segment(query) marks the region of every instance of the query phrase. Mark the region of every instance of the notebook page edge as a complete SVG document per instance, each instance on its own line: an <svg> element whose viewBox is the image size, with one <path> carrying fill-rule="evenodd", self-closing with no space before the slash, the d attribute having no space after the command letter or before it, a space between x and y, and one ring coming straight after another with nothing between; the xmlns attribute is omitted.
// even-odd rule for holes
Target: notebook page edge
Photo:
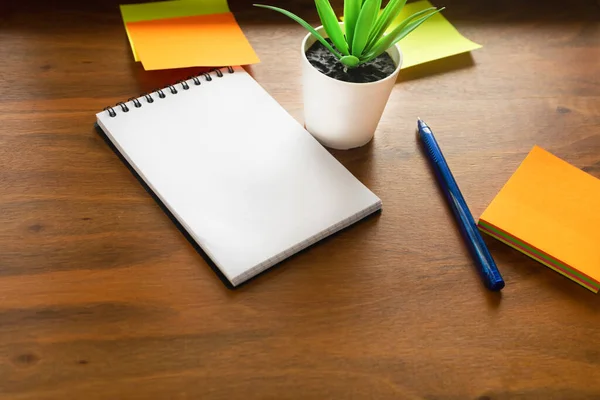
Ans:
<svg viewBox="0 0 600 400"><path fill-rule="evenodd" d="M237 286L280 263L294 255L311 246L318 243L326 238L331 236L340 231L353 225L361 220L382 209L382 202L379 198L374 204L353 215L310 237L300 242L288 249L282 252L234 277L231 281L233 286Z"/></svg>
<svg viewBox="0 0 600 400"><path fill-rule="evenodd" d="M382 208L382 201L376 194L348 170L323 146L295 119L269 94L267 90L246 71L239 66L233 68L237 71L241 71L253 85L271 99L271 103L278 108L279 112L285 113L290 122L295 124L298 129L304 131L309 139L313 142L314 147L327 156L333 163L338 164L338 168L343 168L348 175L353 177L356 182L368 196L362 207L357 207L358 211L333 225L318 232L294 245L289 246L277 254L253 266L249 266L242 272L236 273L221 263L219 258L206 247L200 244L204 242L197 236L196 232L175 210L162 194L158 192L138 166L133 161L120 145L118 140L110 134L110 132L102 122L102 112L97 113L98 123L115 147L153 192L160 200L197 244L208 256L231 283L236 286L309 246L316 243L342 229L348 227L368 215ZM186 83L191 84L191 79L187 79ZM119 109L115 110L120 113Z"/></svg>
<svg viewBox="0 0 600 400"><path fill-rule="evenodd" d="M150 181L146 177L136 164L131 159L127 153L123 151L118 141L111 135L109 130L103 125L101 118L97 117L97 123L107 137L115 147L119 153L136 172L154 194L158 198L181 225L194 241L206 254L233 286L233 277L229 274L228 269L223 266L220 261L206 246L202 246L202 242L195 232L175 210L158 190L157 191Z"/></svg>

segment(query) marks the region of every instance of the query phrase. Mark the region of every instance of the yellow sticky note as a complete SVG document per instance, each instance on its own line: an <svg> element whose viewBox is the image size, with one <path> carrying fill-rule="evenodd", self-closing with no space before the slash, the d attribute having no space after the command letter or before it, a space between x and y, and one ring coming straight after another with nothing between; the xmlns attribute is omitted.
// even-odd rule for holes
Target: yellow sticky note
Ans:
<svg viewBox="0 0 600 400"><path fill-rule="evenodd" d="M442 15L443 11L431 17L399 42L400 47L403 55L403 63L401 69L458 54L481 48L482 46L462 36L450 22ZM415 13L434 6L428 0L423 0L406 4L387 30L386 35L390 32L403 21Z"/></svg>
<svg viewBox="0 0 600 400"><path fill-rule="evenodd" d="M132 39L136 46L136 50L146 70L152 70L203 66L204 67L216 67L232 65L242 65L258 63L259 59L239 26L232 13L225 13L134 22L127 24Z"/></svg>
<svg viewBox="0 0 600 400"><path fill-rule="evenodd" d="M462 36L450 22L442 15L443 11L431 17L398 43L403 54L403 62L402 69L416 65L481 48L482 46ZM428 0L423 0L411 3L407 3L388 29L388 33L395 27L405 19L416 12L420 11L433 6Z"/></svg>
<svg viewBox="0 0 600 400"><path fill-rule="evenodd" d="M171 18L226 13L230 11L227 0L173 0L171 1L164 1L136 4L121 5L120 10L127 34L134 56L135 61L140 61L134 42L131 37L127 23L146 21Z"/></svg>

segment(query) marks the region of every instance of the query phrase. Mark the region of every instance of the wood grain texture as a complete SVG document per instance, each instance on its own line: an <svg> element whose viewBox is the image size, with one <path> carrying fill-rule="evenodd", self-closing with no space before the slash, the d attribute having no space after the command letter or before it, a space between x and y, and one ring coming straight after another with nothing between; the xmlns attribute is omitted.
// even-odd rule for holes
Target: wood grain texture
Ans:
<svg viewBox="0 0 600 400"><path fill-rule="evenodd" d="M383 199L384 212L321 243L236 290L229 291L93 130L94 114L106 106L189 75L189 71L144 72L132 59L115 0L37 2L26 0L1 5L0 27L0 306L0 399L415 399L442 400L600 399L600 304L597 296L502 244L487 240L508 285L500 296L484 291L447 207L414 137L415 119L419 115L432 126L475 217L479 216L535 143L600 178L600 11L596 0L530 2L468 0L447 2L445 14L464 34L485 46L474 53L403 71L372 143L358 150L331 152L353 173ZM263 62L251 68L253 75L297 120L302 120L299 48L304 29L271 11L254 9L246 0L230 0L230 6ZM270 1L317 23L313 1Z"/></svg>

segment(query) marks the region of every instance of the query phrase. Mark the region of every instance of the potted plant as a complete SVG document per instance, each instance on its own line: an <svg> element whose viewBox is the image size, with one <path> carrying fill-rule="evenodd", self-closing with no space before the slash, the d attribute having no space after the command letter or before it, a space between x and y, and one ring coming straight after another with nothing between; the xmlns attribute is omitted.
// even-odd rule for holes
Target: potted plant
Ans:
<svg viewBox="0 0 600 400"><path fill-rule="evenodd" d="M382 0L345 0L343 22L339 20L328 0L314 0L322 26L314 28L301 18L286 10L273 6L258 4L254 5L277 11L296 21L308 31L301 44L305 128L325 146L336 149L350 149L367 144L373 137L382 115L402 64L402 54L398 42L435 14L443 10L432 7L418 12L408 17L388 33L388 28L404 7L406 0L390 0L382 11Z"/></svg>

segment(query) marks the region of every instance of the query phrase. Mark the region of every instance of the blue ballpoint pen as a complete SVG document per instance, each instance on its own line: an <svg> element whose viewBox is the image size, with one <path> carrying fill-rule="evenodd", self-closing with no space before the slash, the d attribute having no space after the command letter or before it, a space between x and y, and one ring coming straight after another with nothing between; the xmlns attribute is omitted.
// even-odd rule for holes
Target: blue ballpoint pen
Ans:
<svg viewBox="0 0 600 400"><path fill-rule="evenodd" d="M487 288L493 291L500 291L505 285L504 281L478 230L470 211L450 170L438 144L430 128L419 117L418 122L418 132L436 176L454 214L464 239L478 268L480 274Z"/></svg>

